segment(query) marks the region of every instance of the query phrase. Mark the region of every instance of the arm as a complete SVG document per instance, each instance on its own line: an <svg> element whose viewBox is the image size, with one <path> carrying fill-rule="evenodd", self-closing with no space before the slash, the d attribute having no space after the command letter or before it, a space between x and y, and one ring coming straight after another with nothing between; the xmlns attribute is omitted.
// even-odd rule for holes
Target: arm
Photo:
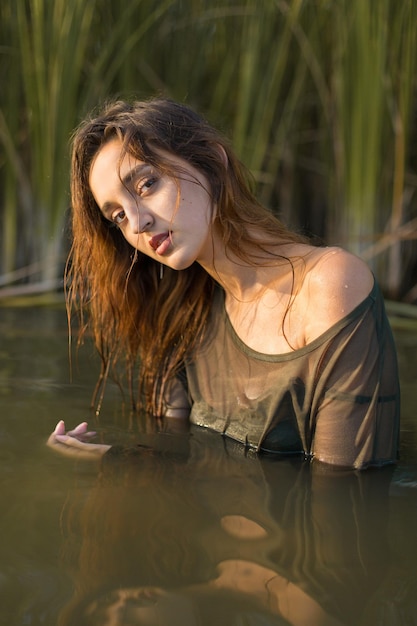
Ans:
<svg viewBox="0 0 417 626"><path fill-rule="evenodd" d="M324 356L316 375L316 387L311 416L312 424L312 436L311 449L315 458L327 463L341 466L361 468L371 464L382 464L395 461L398 441L399 409L399 388L395 346L380 294L376 293L375 300L336 335ZM309 279L310 299L308 332L310 341L345 317L366 299L373 286L373 277L366 265L359 259L341 251L335 250L324 255Z"/></svg>
<svg viewBox="0 0 417 626"><path fill-rule="evenodd" d="M88 426L86 422L83 422L73 429L66 432L65 427L65 423L61 420L57 425L55 429L48 439L46 444L53 450L65 456L78 459L95 461L100 459L111 447L111 445L91 443L90 440L97 434L93 431L88 431ZM190 406L185 388L179 380L175 379L169 385L165 395L166 401L166 408L164 418L164 432L176 434L180 434L186 431L188 427L188 418L190 410Z"/></svg>
<svg viewBox="0 0 417 626"><path fill-rule="evenodd" d="M178 378L174 378L167 386L165 394L165 403L164 420L166 431L173 433L182 433L188 429L190 410L190 401L186 390L182 382Z"/></svg>
<svg viewBox="0 0 417 626"><path fill-rule="evenodd" d="M69 457L88 460L98 460L110 449L111 445L89 443L89 440L97 434L93 431L88 431L88 425L84 421L72 430L66 432L65 427L65 423L61 419L47 441L47 445L55 451Z"/></svg>

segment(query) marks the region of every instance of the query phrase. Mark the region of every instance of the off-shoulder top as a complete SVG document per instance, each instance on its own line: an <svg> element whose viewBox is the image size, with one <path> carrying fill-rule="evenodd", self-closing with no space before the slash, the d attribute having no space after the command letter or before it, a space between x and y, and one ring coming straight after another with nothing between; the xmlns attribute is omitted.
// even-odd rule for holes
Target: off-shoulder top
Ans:
<svg viewBox="0 0 417 626"><path fill-rule="evenodd" d="M224 293L219 287L214 300L206 338L192 362L186 364L187 383L192 405L190 419L192 423L215 430L259 451L290 454L298 453L335 465L359 468L395 462L398 452L400 406L398 372L395 346L379 286L375 283L371 293L351 312L320 336L302 348L288 353L274 355L260 353L245 345L235 332L225 309Z"/></svg>

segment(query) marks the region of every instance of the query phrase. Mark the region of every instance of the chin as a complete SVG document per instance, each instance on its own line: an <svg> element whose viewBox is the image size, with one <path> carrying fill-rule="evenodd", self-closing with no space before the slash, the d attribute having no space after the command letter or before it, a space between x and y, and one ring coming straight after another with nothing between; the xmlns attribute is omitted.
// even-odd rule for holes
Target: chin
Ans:
<svg viewBox="0 0 417 626"><path fill-rule="evenodd" d="M194 264L195 260L193 259L181 259L175 260L167 259L168 262L162 264L166 265L165 266L170 268L175 271L185 270L189 268Z"/></svg>

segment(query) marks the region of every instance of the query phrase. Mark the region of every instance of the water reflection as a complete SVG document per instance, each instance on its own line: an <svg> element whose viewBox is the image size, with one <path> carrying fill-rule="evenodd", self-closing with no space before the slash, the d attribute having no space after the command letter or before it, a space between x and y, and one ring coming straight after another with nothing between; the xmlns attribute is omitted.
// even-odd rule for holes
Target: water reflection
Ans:
<svg viewBox="0 0 417 626"><path fill-rule="evenodd" d="M393 469L364 472L339 472L288 460L279 461L245 456L243 448L215 434L193 430L191 436L142 436L143 443L160 449L115 450L104 460L97 482L88 495L74 491L65 508L66 567L71 567L74 579L74 596L61 614L60 625L81 625L180 624L184 625L285 624L316 626L358 624L390 567L387 528L388 491Z"/></svg>
<svg viewBox="0 0 417 626"><path fill-rule="evenodd" d="M323 472L294 460L276 461L243 456L242 448L216 435L193 430L189 436L128 432L129 420L124 416L119 390L109 385L100 421L93 425L105 442L121 443L100 469L56 456L45 446L45 439L60 418L73 425L89 418L88 407L98 367L90 360L91 351L87 346L74 361L74 380L70 384L65 310L0 310L0 626L55 626L87 624L106 624L101 614L106 603L118 606L118 623L173 624L252 625L337 623L346 626L393 626L417 624L417 444L415 383L417 337L397 336L403 397L401 459L394 469L354 473ZM139 441L160 451L136 454L122 450Z"/></svg>

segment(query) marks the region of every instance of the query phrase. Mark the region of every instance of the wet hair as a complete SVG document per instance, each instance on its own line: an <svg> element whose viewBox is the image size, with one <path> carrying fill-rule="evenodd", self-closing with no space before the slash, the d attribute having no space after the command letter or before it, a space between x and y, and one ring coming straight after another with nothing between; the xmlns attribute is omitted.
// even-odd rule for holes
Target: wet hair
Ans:
<svg viewBox="0 0 417 626"><path fill-rule="evenodd" d="M81 337L89 324L102 360L102 382L116 364L124 360L132 387L136 364L139 389L138 406L156 415L164 414L164 385L177 374L202 341L216 282L196 263L183 270L176 271L166 267L161 280L159 263L134 249L125 239L121 231L104 218L93 197L89 183L90 170L95 157L103 145L116 138L122 142L121 160L127 154L150 165L159 173L172 177L179 184L181 173L168 156L172 155L195 167L207 180L215 213L212 227L221 237L227 252L235 255L243 264L254 265L265 262L265 250L277 249L278 243L301 242L302 238L288 230L272 213L260 205L253 193L252 177L233 153L228 142L219 132L187 106L165 99L153 99L142 102L115 102L107 104L99 113L86 119L75 132L72 145L71 189L72 205L72 233L73 241L66 272L67 300L70 318L74 307L81 315Z"/></svg>

